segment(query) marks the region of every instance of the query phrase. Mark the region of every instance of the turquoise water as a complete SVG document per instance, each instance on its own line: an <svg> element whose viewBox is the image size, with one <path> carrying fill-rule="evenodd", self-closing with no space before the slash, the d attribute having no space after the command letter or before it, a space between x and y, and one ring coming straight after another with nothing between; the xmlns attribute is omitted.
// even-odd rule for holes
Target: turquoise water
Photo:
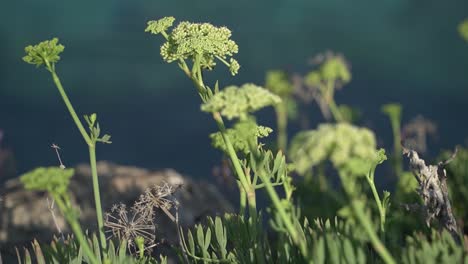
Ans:
<svg viewBox="0 0 468 264"><path fill-rule="evenodd" d="M458 23L468 16L468 2L464 1L305 1L165 1L92 1L66 2L25 0L9 2L0 11L0 127L5 133L5 144L15 152L20 173L35 166L56 164L55 153L48 147L52 142L62 146L65 162L71 165L86 161L87 151L65 110L57 92L45 70L39 70L21 61L24 46L57 36L66 47L58 71L76 107L83 114L97 111L103 129L113 135L114 145L99 147L98 156L102 159L153 168L173 167L196 177L207 177L213 165L220 161L219 153L209 147L208 133L216 130L209 116L199 111L199 101L190 83L174 65L165 65L159 57L160 38L143 33L147 20L173 15L180 20L207 22L230 27L240 48L238 58L242 68L238 77L232 79L223 68L212 73L211 80L219 79L222 86L247 82L263 83L265 71L274 67L292 72L306 72L308 58L319 52L329 49L342 52L352 64L353 83L338 93L338 102L357 106L364 111L364 124L374 128L381 137L381 145L390 145L390 134L387 121L379 112L380 105L392 101L401 101L405 108L405 121L419 113L439 123L439 137L433 144L434 149L449 148L464 141L468 133L466 118L468 75L468 44L461 40L456 30ZM272 111L265 111L260 120L273 125ZM320 122L316 108L310 108L313 124Z"/></svg>

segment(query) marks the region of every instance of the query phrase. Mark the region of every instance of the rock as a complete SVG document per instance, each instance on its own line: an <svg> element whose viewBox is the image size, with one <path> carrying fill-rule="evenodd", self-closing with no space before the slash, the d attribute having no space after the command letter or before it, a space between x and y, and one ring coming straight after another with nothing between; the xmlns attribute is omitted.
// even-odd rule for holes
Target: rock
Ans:
<svg viewBox="0 0 468 264"><path fill-rule="evenodd" d="M158 171L152 171L136 167L119 165L108 162L98 162L97 167L100 181L102 206L105 211L109 211L113 204L123 203L129 206L148 188L165 183L172 185L182 185L175 195L180 204L179 209L180 225L187 227L192 226L207 216L219 213L232 211L232 207L228 202L212 184L197 182L170 169ZM36 238L40 241L49 241L57 231L57 225L63 232L68 232L67 225L57 208L54 210L56 221L54 221L48 206L46 193L25 191L17 178L6 182L0 192L0 244L22 244ZM83 226L91 230L95 230L96 224L92 186L91 171L89 165L80 165L75 168L75 173L70 184L73 204L80 204L80 219ZM172 243L178 242L175 225L162 212L156 216L157 222L157 237L162 238Z"/></svg>

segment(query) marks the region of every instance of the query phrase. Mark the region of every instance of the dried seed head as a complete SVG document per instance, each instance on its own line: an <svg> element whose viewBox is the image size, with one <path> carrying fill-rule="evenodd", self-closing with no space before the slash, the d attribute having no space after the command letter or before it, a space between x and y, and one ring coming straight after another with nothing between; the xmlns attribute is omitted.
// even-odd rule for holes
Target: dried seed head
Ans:
<svg viewBox="0 0 468 264"><path fill-rule="evenodd" d="M138 211L132 210L129 212L124 204L120 204L118 205L113 205L110 213L106 213L105 218L105 225L107 228L106 233L110 234L107 239L115 237L120 240L124 239L127 241L129 250L133 250L135 253L138 249L135 242L138 237L143 237L146 248L150 248L154 244L155 238L155 224Z"/></svg>

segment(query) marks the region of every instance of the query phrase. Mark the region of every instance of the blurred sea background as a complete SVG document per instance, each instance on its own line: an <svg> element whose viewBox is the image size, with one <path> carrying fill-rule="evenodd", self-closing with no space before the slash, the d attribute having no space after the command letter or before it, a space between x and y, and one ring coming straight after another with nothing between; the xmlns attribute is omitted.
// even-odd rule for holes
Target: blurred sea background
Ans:
<svg viewBox="0 0 468 264"><path fill-rule="evenodd" d="M98 146L98 159L155 169L172 168L198 179L209 179L212 168L221 161L221 153L211 147L208 135L217 129L209 114L200 112L200 101L192 84L174 64L166 65L158 54L162 39L144 32L147 21L173 15L178 21L209 22L218 26L226 26L232 30L232 38L239 46L239 53L236 57L241 65L239 75L233 78L221 64L207 78L212 82L218 78L221 87L249 82L263 85L266 70L281 69L291 73L304 73L311 69L308 60L320 52L331 50L343 54L352 66L352 82L336 94L336 102L359 108L362 112L362 124L372 129L379 137L379 146L391 150L392 136L388 118L379 111L382 104L399 101L403 107L403 124L419 114L437 123L439 135L428 144L433 158L443 149L451 149L458 144L466 144L468 133L467 114L468 100L468 44L458 35L457 26L468 14L468 1L457 0L439 1L429 0L341 1L337 0L245 1L204 0L200 1L146 1L141 0L83 1L20 0L4 2L0 11L0 128L4 135L2 146L14 151L19 174L38 166L58 165L57 157L50 146L53 142L61 147L62 160L69 167L88 161L87 148L72 121L48 73L22 62L25 46L56 37L66 47L56 68L76 109L81 115L96 112L103 132L112 134L113 144ZM269 109L258 116L259 123L275 128L273 109ZM311 128L323 121L317 106L309 107ZM292 124L291 133L297 132L297 124Z"/></svg>

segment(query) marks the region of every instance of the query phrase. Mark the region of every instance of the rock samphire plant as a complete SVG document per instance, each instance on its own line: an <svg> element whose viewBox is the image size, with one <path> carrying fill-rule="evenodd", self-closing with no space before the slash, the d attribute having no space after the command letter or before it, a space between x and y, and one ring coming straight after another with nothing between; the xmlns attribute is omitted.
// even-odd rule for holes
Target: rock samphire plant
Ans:
<svg viewBox="0 0 468 264"><path fill-rule="evenodd" d="M56 70L56 65L60 59L60 55L64 50L64 46L58 43L58 38L25 47L26 56L22 57L24 61L37 67L44 67L50 74L54 83L57 88L70 115L88 148L92 177L92 182L97 220L97 237L89 238L84 232L79 223L79 209L72 206L68 187L70 178L74 175L73 169L66 169L63 164L58 167L39 168L21 176L21 180L27 190L46 191L56 204L68 223L78 243L70 237L65 241L59 241L53 242L52 246L44 251L48 254L43 254L40 246L33 244L36 260L42 263L46 262L61 263L65 261L72 263L80 263L84 262L91 263L134 263L132 259L127 256L125 250L127 241L121 240L117 246L124 249L117 252L113 242L108 246L104 228L104 222L100 196L99 181L96 164L96 147L98 143L110 144L111 136L107 134L101 135L101 129L95 113L83 116L89 130L87 130L78 116L60 80ZM30 262L29 252L25 250L25 263ZM138 261L147 260L149 264L153 259L146 259L141 256ZM61 248L60 243L64 243L65 247ZM21 260L18 254L19 262Z"/></svg>
<svg viewBox="0 0 468 264"><path fill-rule="evenodd" d="M221 89L219 82L207 83L205 75L219 65L225 66L234 77L241 68L234 56L238 53L238 46L231 38L231 31L225 27L217 27L208 23L181 22L174 26L174 17L167 17L159 20L149 21L145 31L164 38L159 52L165 62L175 64L193 84L201 102L201 111L211 115L218 129L210 135L213 145L228 157L239 190L239 212L210 218L188 230L179 227L177 203L168 198L174 190L169 186L150 189L129 209L122 205L115 206L104 222L100 201L95 149L98 142L110 143L110 135L102 136L96 114L85 116L87 131L73 108L56 72L56 65L64 48L55 38L26 48L25 61L38 67L44 66L51 75L73 120L89 149L98 228L97 236L84 232L78 221L79 210L72 205L68 186L74 170L61 167L39 168L23 175L21 179L26 189L47 192L57 204L72 230L75 237L55 239L50 246L42 245L35 241L32 245L33 258L42 263L160 263L150 255L155 237L153 220L156 208L162 209L177 226L179 245L175 249L182 263L441 263L468 263L451 207L447 186L447 175L444 168L449 162L443 162L436 166L427 166L414 150L404 149L418 184L415 188L420 198L417 205L404 205L408 208L419 208L427 225L438 222L440 230L428 229L408 235L405 243L394 230L402 230L391 219L397 209L401 217L415 217L392 205L398 203L388 191L378 192L376 185L376 168L387 159L384 149L377 149L376 138L372 131L351 124L333 98L335 88L350 81L349 69L341 56L328 55L317 70L310 72L305 81L314 87L335 122L320 125L315 129L298 133L287 148L284 99L291 100L292 89L285 76L277 72L267 79L267 89L251 83L238 86L229 85ZM302 212L310 204L302 204L291 175L315 175L328 176L327 167L331 167L341 183L336 195L340 208L331 219L311 219ZM271 128L257 124L255 112L270 105L277 111L281 135L278 140L279 151L273 152L262 142L272 132ZM269 201L264 210L257 202L263 189ZM31 263L31 252L26 250L22 259L18 253L19 262ZM395 167L396 174L402 174L401 156ZM111 231L108 243L104 231L105 224ZM388 115L399 122L399 115L387 110ZM397 139L395 143L395 153L402 150ZM396 139L399 126L393 125ZM453 171L461 170L455 162Z"/></svg>
<svg viewBox="0 0 468 264"><path fill-rule="evenodd" d="M206 228L200 226L196 228L197 240L189 230L188 237L188 246L182 249L188 261L217 262L268 263L280 260L292 263L299 261L309 263L320 262L327 254L331 256L335 252L328 252L324 245L317 247L321 236L309 225L309 221L300 215L300 209L293 200L294 187L290 175L292 168L281 151L274 154L258 141L270 133L272 129L258 125L252 113L266 106L274 106L282 102L280 97L257 85L228 86L220 91L218 82L211 86L204 82L204 74L215 67L220 62L228 67L232 75L237 75L240 66L233 57L238 51L237 45L230 39L231 33L226 27L216 27L207 23L196 23L182 22L172 28L174 18L168 17L155 21L149 21L146 31L152 34L161 35L165 41L160 50L163 60L169 63L175 62L178 66L193 83L202 101L201 110L211 114L218 127L218 132L212 134L213 145L223 151L230 159L238 183L240 195L240 211L238 215L227 215L221 221L217 219ZM385 159L385 152L374 150L367 154L369 159L358 159L344 160L342 168L342 179L350 201L350 216L366 234L376 253L387 263L395 263L394 259L382 243L374 229L372 220L366 211L362 192L358 184L358 177L363 176L373 188L374 196L380 212L381 224L381 232L385 232L384 228L386 211L389 203L389 194L385 193L382 201L374 187L374 168ZM273 242L267 239L267 233L263 225L262 215L257 207L256 198L258 189L265 189L271 203L268 209L270 226L277 232L277 240ZM334 242L337 247L346 246L346 253L354 254L358 243L351 245L349 240L337 238ZM233 123L232 128L226 128L225 118ZM216 233L216 242L211 241L212 232ZM233 244L233 248L225 248L229 244ZM330 75L333 68L325 72ZM230 232L231 225L237 227ZM326 149L324 156L330 155ZM223 233L226 228L227 236ZM235 236L230 239L229 234Z"/></svg>

